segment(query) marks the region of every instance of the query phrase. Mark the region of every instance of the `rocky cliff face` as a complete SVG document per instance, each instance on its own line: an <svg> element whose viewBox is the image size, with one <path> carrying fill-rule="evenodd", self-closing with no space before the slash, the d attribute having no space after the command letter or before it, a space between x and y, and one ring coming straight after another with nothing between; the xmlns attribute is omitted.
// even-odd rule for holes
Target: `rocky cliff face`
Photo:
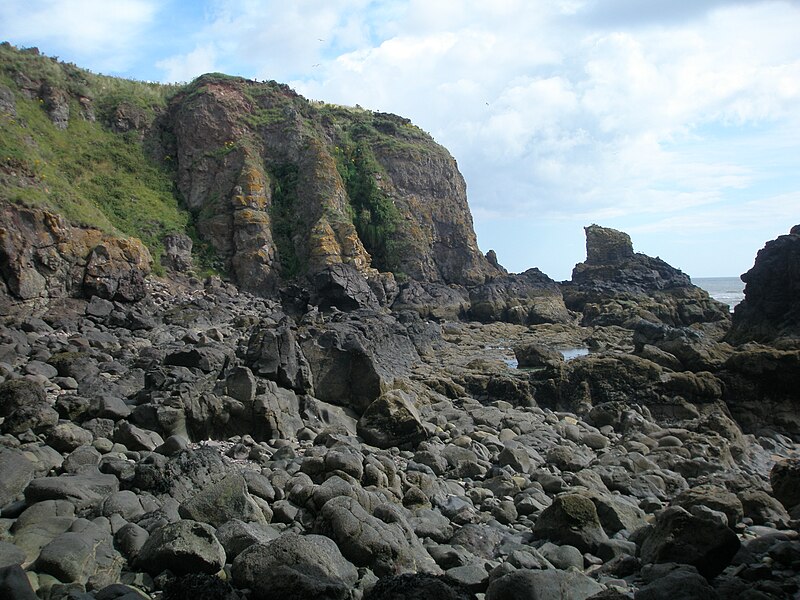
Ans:
<svg viewBox="0 0 800 600"><path fill-rule="evenodd" d="M480 285L503 271L479 253L466 198L466 185L452 156L407 119L392 115L307 101L283 84L250 81L218 74L205 75L186 87L157 86L99 76L43 56L35 49L19 50L5 43L0 46L0 104L6 118L0 122L0 202L47 206L70 222L92 225L107 233L140 238L151 250L158 268L175 266L170 258L159 264L175 234L193 234L196 265L224 271L242 288L268 297L292 280L313 289L317 274L342 265L367 281L379 303L390 304L398 284L392 278L444 285Z"/></svg>
<svg viewBox="0 0 800 600"><path fill-rule="evenodd" d="M280 282L298 275L312 275L334 264L350 264L369 279L379 271L394 271L422 281L463 284L481 284L495 270L478 250L467 203L465 184L452 157L428 136L400 117L310 103L285 86L273 83L264 84L212 74L199 79L173 98L161 123L164 139L170 140L166 155L176 161L178 189L187 207L195 215L198 231L225 260L237 282L248 290L270 294Z"/></svg>
<svg viewBox="0 0 800 600"><path fill-rule="evenodd" d="M747 341L770 342L782 337L795 338L800 337L800 225L793 227L788 235L783 235L767 243L763 249L758 252L753 268L740 277L746 283L745 298L735 309L729 339L736 343L743 343Z"/></svg>
<svg viewBox="0 0 800 600"><path fill-rule="evenodd" d="M112 237L96 229L71 227L62 217L46 210L12 206L3 207L0 214L0 283L12 296L25 300L46 297L60 297L74 295L89 297L95 295L105 299L136 301L145 296L144 278L150 273L152 259L146 247L139 240Z"/></svg>
<svg viewBox="0 0 800 600"><path fill-rule="evenodd" d="M621 325L630 320L643 319L675 326L681 326L712 321L726 321L730 318L726 306L710 298L705 291L691 284L689 277L660 259L634 252L630 237L625 233L595 225L586 228L587 261L574 266L571 282L563 286L567 308L583 313L584 324L603 325Z"/></svg>

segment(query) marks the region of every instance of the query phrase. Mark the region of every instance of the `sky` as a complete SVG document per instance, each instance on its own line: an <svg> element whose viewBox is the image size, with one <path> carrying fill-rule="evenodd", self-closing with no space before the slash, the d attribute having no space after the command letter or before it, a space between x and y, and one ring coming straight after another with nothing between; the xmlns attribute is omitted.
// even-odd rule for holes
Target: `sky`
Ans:
<svg viewBox="0 0 800 600"><path fill-rule="evenodd" d="M286 83L307 98L405 115L450 151L464 176L480 249L496 250L500 263L514 273L536 266L556 280L569 279L573 266L585 258L584 226L595 223L629 232L636 251L659 257L693 277L737 276L751 268L758 249L800 222L800 1L782 0L162 0L4 0L0 5L0 38L20 47L37 46L44 53L101 73L151 81L184 82L211 71Z"/></svg>

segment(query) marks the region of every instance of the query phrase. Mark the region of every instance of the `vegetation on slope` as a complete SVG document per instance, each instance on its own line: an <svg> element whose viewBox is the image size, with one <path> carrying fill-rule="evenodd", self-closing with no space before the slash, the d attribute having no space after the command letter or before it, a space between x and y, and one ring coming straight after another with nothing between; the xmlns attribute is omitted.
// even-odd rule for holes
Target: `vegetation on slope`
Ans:
<svg viewBox="0 0 800 600"><path fill-rule="evenodd" d="M141 130L117 132L108 127L121 105L125 114L132 114L144 124L149 124L164 107L173 87L100 76L41 55L35 49L19 51L5 43L0 48L0 83L14 92L15 110L0 113L0 192L5 200L32 206L44 206L58 211L73 223L140 238L149 248L158 265L164 234L175 231L187 231L188 213L181 209L173 191L173 178L169 161L159 164L147 151L147 142ZM69 121L65 129L56 128L48 115L43 89L69 105Z"/></svg>

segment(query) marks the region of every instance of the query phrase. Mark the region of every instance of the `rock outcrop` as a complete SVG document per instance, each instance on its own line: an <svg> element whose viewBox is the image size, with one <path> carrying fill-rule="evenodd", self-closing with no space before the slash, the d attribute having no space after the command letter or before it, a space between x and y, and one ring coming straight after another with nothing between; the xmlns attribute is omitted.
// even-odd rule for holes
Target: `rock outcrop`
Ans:
<svg viewBox="0 0 800 600"><path fill-rule="evenodd" d="M631 240L627 234L612 229L592 225L586 228L587 261L574 266L571 282L562 284L565 302L568 308L583 313L583 325L622 325L632 319L642 319L674 326L681 326L716 321L727 321L730 317L726 306L710 298L705 291L691 284L689 277L660 259L633 252Z"/></svg>
<svg viewBox="0 0 800 600"><path fill-rule="evenodd" d="M780 338L800 338L800 225L792 228L789 234L780 236L776 239L769 242L758 253L753 267L741 277L745 284L745 298L735 309L728 340L734 343L743 343L749 341L770 343Z"/></svg>
<svg viewBox="0 0 800 600"><path fill-rule="evenodd" d="M132 302L143 298L145 294L144 279L151 271L152 259L148 250L140 241L132 238L114 237L96 229L72 227L63 217L49 210L8 205L0 206L0 274L7 289L15 297L23 300L46 297L81 296L97 296L104 299Z"/></svg>
<svg viewBox="0 0 800 600"><path fill-rule="evenodd" d="M478 285L498 270L479 252L466 199L466 186L451 155L407 120L391 115L312 104L285 86L274 83L263 84L219 75L203 76L173 98L161 125L175 143L168 151L177 164L177 184L189 210L196 216L198 231L226 261L239 286L263 294L273 293L280 281L299 275L312 275L333 265L348 264L367 277L375 270L400 272L419 281Z"/></svg>

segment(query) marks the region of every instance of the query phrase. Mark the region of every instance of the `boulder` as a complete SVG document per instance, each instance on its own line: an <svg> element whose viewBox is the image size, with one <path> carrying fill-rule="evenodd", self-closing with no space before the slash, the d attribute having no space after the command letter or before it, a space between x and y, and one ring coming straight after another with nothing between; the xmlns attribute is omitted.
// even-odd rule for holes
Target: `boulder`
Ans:
<svg viewBox="0 0 800 600"><path fill-rule="evenodd" d="M340 263L329 266L314 274L314 303L323 309L329 309L333 307L345 311L361 309L375 309L379 308L379 302L363 274L352 265Z"/></svg>
<svg viewBox="0 0 800 600"><path fill-rule="evenodd" d="M300 349L295 332L289 325L280 325L276 327L261 328L252 333L248 341L245 359L249 367L258 375L274 381L283 387L295 390L299 393L308 393L313 394L313 385L311 372L308 364Z"/></svg>
<svg viewBox="0 0 800 600"><path fill-rule="evenodd" d="M471 319L483 322L501 321L519 324L571 323L573 319L566 307L558 284L534 267L520 274L500 276L482 285L470 288L469 292L470 306L468 315Z"/></svg>
<svg viewBox="0 0 800 600"><path fill-rule="evenodd" d="M303 405L302 399L294 391L280 387L274 382L268 380L264 393L256 396L252 404L252 415L247 420L246 425L250 430L255 439L260 440L282 439L293 438L305 425L301 412Z"/></svg>
<svg viewBox="0 0 800 600"><path fill-rule="evenodd" d="M217 529L215 533L226 552L227 561L231 562L242 552L251 546L257 544L266 544L280 536L279 532L271 526L253 522L246 522L236 519L231 519Z"/></svg>
<svg viewBox="0 0 800 600"><path fill-rule="evenodd" d="M397 511L385 505L375 512L386 520L371 514L352 497L338 496L327 501L320 512L318 519L318 530L335 541L344 556L358 566L368 567L380 576L400 571L405 572L427 571L437 572L438 568L408 524Z"/></svg>
<svg viewBox="0 0 800 600"><path fill-rule="evenodd" d="M724 488L712 485L700 485L684 490L672 500L672 504L683 508L690 512L694 506L704 506L710 509L724 513L727 518L728 525L732 528L741 521L744 516L743 504L738 497Z"/></svg>
<svg viewBox="0 0 800 600"><path fill-rule="evenodd" d="M309 598L319 598L325 600L345 600L350 598L350 591L355 585L359 577L357 569L344 558L334 542L329 538L317 535L302 536L295 533L288 533L266 544L254 544L240 553L232 563L232 579L238 587L245 587L253 590L253 600L267 600L273 598L281 598L287 600L299 600Z"/></svg>
<svg viewBox="0 0 800 600"><path fill-rule="evenodd" d="M565 544L574 546L583 552L595 552L600 544L608 541L608 537L602 528L595 505L590 498L576 493L569 493L560 495L553 499L553 503L542 512L537 519L533 528L533 532L536 537L542 539L547 539L557 544Z"/></svg>
<svg viewBox="0 0 800 600"><path fill-rule="evenodd" d="M16 600L39 600L39 598L33 589L25 571L18 565L11 565L4 567L0 567L0 597Z"/></svg>
<svg viewBox="0 0 800 600"><path fill-rule="evenodd" d="M653 527L647 534L640 546L640 556L643 564L672 562L694 566L705 578L712 578L722 572L730 563L741 544L736 534L727 526L711 520L696 517L680 507L669 507L659 514Z"/></svg>
<svg viewBox="0 0 800 600"><path fill-rule="evenodd" d="M10 448L0 448L0 509L16 499L22 494L26 487L33 478L34 474L34 465L25 456L21 451Z"/></svg>
<svg viewBox="0 0 800 600"><path fill-rule="evenodd" d="M529 343L524 345L516 346L513 349L519 368L539 368L543 367L550 368L559 368L564 362L564 358L561 352L539 343Z"/></svg>
<svg viewBox="0 0 800 600"><path fill-rule="evenodd" d="M192 239L188 235L180 233L170 233L163 237L164 252L161 257L161 264L166 268L179 273L185 273L191 271L193 267L193 262L191 253L193 245Z"/></svg>
<svg viewBox="0 0 800 600"><path fill-rule="evenodd" d="M409 375L412 365L419 361L419 355L407 329L392 317L373 313L362 313L349 319L327 323L302 330L301 347L312 371L316 398L325 402L351 408L359 415L398 379Z"/></svg>
<svg viewBox="0 0 800 600"><path fill-rule="evenodd" d="M31 429L37 432L48 429L56 425L58 421L58 413L52 408L47 400L44 389L40 383L29 379L17 379L0 383L0 417L4 417L4 421L0 425L0 431L15 434Z"/></svg>
<svg viewBox="0 0 800 600"><path fill-rule="evenodd" d="M704 577L694 570L683 567L672 570L663 576L654 579L638 589L633 600L675 600L679 599L716 600L720 597L717 592Z"/></svg>
<svg viewBox="0 0 800 600"><path fill-rule="evenodd" d="M32 480L24 492L26 501L30 503L46 500L67 500L74 504L76 508L83 509L100 505L108 495L117 492L119 488L119 480L113 475L102 473L96 470L87 470L75 475L64 475L56 477L43 477Z"/></svg>
<svg viewBox="0 0 800 600"><path fill-rule="evenodd" d="M606 588L581 573L573 571L520 569L496 579L490 583L486 593L486 600L584 600L601 592Z"/></svg>
<svg viewBox="0 0 800 600"><path fill-rule="evenodd" d="M262 511L247 490L247 485L243 476L237 473L232 473L216 483L206 486L191 498L182 503L179 510L180 517L209 524L216 528L233 519L237 519L246 522L268 523Z"/></svg>
<svg viewBox="0 0 800 600"><path fill-rule="evenodd" d="M379 397L365 410L357 424L357 432L367 443L382 448L388 448L395 446L416 445L426 437L426 432L415 404L415 395L400 390L390 390Z"/></svg>
<svg viewBox="0 0 800 600"><path fill-rule="evenodd" d="M168 569L178 575L201 572L206 573L215 573L223 567L226 557L222 546L214 534L214 529L209 525L190 520L184 520L167 524L153 531L140 550L135 563L136 567L152 575L156 575Z"/></svg>
<svg viewBox="0 0 800 600"><path fill-rule="evenodd" d="M124 562L122 556L114 549L111 533L84 519L77 519L68 530L43 547L34 567L36 572L50 574L65 583L80 583L98 589L117 582Z"/></svg>
<svg viewBox="0 0 800 600"><path fill-rule="evenodd" d="M473 600L475 596L462 586L448 580L444 577L425 573L407 573L399 575L391 575L380 578L376 584L365 593L364 600L428 600L432 598L439 600Z"/></svg>
<svg viewBox="0 0 800 600"><path fill-rule="evenodd" d="M786 459L776 463L770 472L770 482L774 495L783 505L787 511L791 511L796 506L800 505L800 459Z"/></svg>
<svg viewBox="0 0 800 600"><path fill-rule="evenodd" d="M423 318L450 321L456 321L465 316L469 307L469 297L466 290L458 286L450 286L439 283L421 282L414 280L410 280L401 286L399 293L392 306L394 311L415 311Z"/></svg>
<svg viewBox="0 0 800 600"><path fill-rule="evenodd" d="M126 302L134 302L146 297L145 277L149 274L152 259L146 247L138 240L134 238L110 240L93 248L87 261L83 279L83 289L86 297L97 296L103 298Z"/></svg>

